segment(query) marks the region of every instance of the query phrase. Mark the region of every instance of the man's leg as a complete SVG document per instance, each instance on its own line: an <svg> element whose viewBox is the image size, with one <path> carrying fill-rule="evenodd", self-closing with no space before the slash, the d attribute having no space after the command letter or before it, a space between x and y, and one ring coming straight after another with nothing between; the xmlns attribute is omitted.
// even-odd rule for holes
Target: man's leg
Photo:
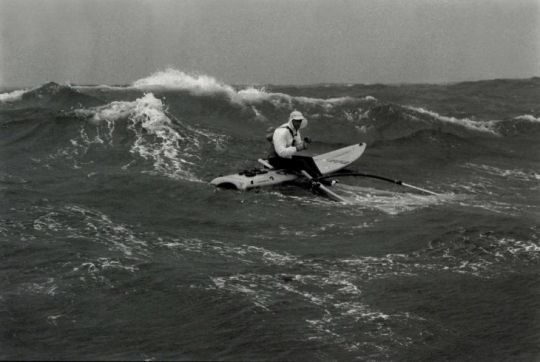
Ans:
<svg viewBox="0 0 540 362"><path fill-rule="evenodd" d="M268 158L268 163L274 167L274 169L286 169L293 170L294 168L294 162L290 159L283 158L279 157L270 157L272 158Z"/></svg>
<svg viewBox="0 0 540 362"><path fill-rule="evenodd" d="M293 156L290 159L278 157L273 157L268 159L268 162L276 169L285 169L294 171L299 172L302 170L304 170L310 174L315 179L322 176L322 175L316 164L312 157L304 156Z"/></svg>
<svg viewBox="0 0 540 362"><path fill-rule="evenodd" d="M292 159L295 165L295 168L300 171L300 170L304 170L308 173L314 178L316 179L322 176L322 174L315 163L315 162L312 157L306 156L292 156Z"/></svg>

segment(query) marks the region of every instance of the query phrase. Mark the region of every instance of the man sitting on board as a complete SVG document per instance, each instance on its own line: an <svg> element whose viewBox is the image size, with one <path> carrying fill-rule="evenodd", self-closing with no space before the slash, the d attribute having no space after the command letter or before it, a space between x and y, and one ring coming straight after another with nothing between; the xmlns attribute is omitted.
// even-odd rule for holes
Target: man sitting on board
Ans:
<svg viewBox="0 0 540 362"><path fill-rule="evenodd" d="M290 114L288 122L276 128L271 136L272 150L268 160L271 166L277 169L286 169L298 172L304 170L314 178L318 178L322 175L312 157L298 155L297 152L307 149L307 145L311 140L307 137L303 140L299 130L306 127L308 122L301 112L295 110Z"/></svg>

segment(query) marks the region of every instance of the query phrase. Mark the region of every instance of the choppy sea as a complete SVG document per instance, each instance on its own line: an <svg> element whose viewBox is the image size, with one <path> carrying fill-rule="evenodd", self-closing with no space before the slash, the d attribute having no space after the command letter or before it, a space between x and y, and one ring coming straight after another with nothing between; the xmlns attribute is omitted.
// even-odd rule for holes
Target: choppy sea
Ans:
<svg viewBox="0 0 540 362"><path fill-rule="evenodd" d="M515 360L532 361L540 359L540 78L427 85L332 84L260 87L228 85L209 77L168 69L124 86L48 84L0 91L0 359L153 360ZM266 128L282 124L293 109L301 110L310 122L304 134L314 139L310 149L314 154L365 141L366 153L348 169L394 178L439 193L437 197L374 179L346 178L334 190L351 201L350 205L339 204L296 184L244 192L217 189L208 183L215 177L254 167L267 151Z"/></svg>

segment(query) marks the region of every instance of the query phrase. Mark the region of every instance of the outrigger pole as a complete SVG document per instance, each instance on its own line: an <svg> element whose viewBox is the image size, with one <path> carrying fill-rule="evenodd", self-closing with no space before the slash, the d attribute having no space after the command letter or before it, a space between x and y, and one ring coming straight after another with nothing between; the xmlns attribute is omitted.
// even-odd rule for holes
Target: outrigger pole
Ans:
<svg viewBox="0 0 540 362"><path fill-rule="evenodd" d="M316 181L323 179L335 177L342 177L346 176L355 177L365 177L378 179L396 184L420 191L428 194L436 196L441 196L434 192L415 186L405 183L400 180L396 180L376 175L368 174L357 172L353 172L351 173L336 173L319 177Z"/></svg>
<svg viewBox="0 0 540 362"><path fill-rule="evenodd" d="M326 193L329 196L337 201L344 202L342 203L349 204L349 201L332 191L317 181L320 179L325 177L322 177L315 179L307 172L305 170L301 170L301 173L319 189Z"/></svg>

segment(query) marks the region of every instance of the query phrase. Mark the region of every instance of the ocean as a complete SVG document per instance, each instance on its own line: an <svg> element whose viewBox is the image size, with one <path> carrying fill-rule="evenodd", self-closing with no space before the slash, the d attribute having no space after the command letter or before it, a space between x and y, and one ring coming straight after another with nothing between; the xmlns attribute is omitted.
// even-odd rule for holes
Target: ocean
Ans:
<svg viewBox="0 0 540 362"><path fill-rule="evenodd" d="M167 70L125 85L61 85L53 82L24 89L3 89L0 94L0 360L276 360L329 361L370 360L443 360L536 361L540 354L540 78L437 84L330 84L257 87L225 84L211 77ZM379 180L358 177L342 179L333 189L351 202L342 205L295 183L243 192L217 189L208 183L214 178L254 167L267 152L266 129L283 124L294 109L302 111L310 123L302 134L313 139L309 151L315 154L362 142L368 143L364 155L347 169L392 178L438 193L438 197Z"/></svg>

